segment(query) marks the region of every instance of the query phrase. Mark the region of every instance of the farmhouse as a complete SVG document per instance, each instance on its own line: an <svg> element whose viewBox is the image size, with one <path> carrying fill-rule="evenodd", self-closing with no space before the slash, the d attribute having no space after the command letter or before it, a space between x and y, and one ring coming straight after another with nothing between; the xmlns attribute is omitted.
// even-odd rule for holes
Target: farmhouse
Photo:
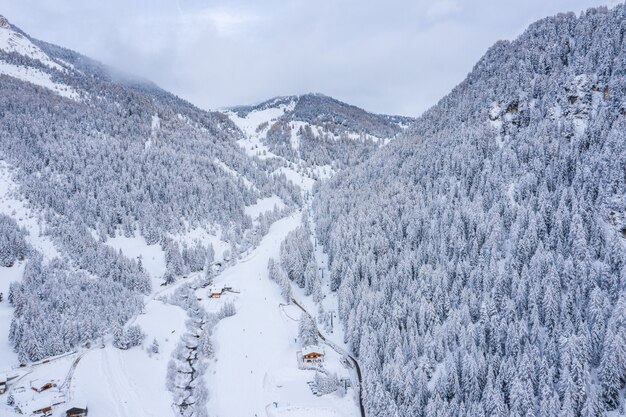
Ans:
<svg viewBox="0 0 626 417"><path fill-rule="evenodd" d="M302 353L302 358L303 362L308 363L318 363L323 362L324 358L324 353L323 349L318 346L312 345L303 348Z"/></svg>
<svg viewBox="0 0 626 417"><path fill-rule="evenodd" d="M50 381L46 381L37 379L38 380L35 380L31 381L30 386L31 384L31 389L39 393L40 393L56 386L57 385Z"/></svg>
<svg viewBox="0 0 626 417"><path fill-rule="evenodd" d="M222 294L222 290L221 289L213 288L209 291L209 294L210 298L220 298Z"/></svg>
<svg viewBox="0 0 626 417"><path fill-rule="evenodd" d="M6 374L0 374L0 394L2 394L6 392L7 384L7 380L8 378Z"/></svg>

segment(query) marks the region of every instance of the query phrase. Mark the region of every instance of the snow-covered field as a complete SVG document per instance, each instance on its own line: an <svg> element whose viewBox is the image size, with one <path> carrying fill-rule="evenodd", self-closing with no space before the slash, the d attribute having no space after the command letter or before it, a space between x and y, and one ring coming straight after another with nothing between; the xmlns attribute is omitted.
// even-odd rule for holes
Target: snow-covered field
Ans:
<svg viewBox="0 0 626 417"><path fill-rule="evenodd" d="M288 232L296 228L301 222L299 212L274 224L257 249L236 265L226 270L214 280L217 287L229 285L241 292L237 294L226 293L219 299L206 299L205 289L196 291L208 311L217 311L221 304L231 299L236 302L237 314L221 321L216 327L214 333L216 360L210 367L206 377L210 395L209 407L214 414L221 417L258 416L270 415L283 416L358 416L358 408L351 390L343 397L333 394L317 397L311 391L306 381L313 381L314 371L298 370L297 353L299 347L297 339L300 310L293 305L285 306L278 285L267 278L267 262L270 257L278 258L280 244ZM328 352L327 362L333 371L342 371L338 355Z"/></svg>
<svg viewBox="0 0 626 417"><path fill-rule="evenodd" d="M153 280L157 279L162 277L166 269L165 256L163 250L159 244L148 245L144 238L140 235L132 237L118 236L112 238L108 238L105 244L117 250L121 251L124 256L131 259L141 258L143 266Z"/></svg>
<svg viewBox="0 0 626 417"><path fill-rule="evenodd" d="M172 399L165 387L167 365L171 354L185 328L186 313L178 307L168 305L156 300L147 303L144 314L137 318L136 323L140 325L146 336L143 346L133 348L125 351L114 348L108 343L104 349L97 348L90 351L83 357L76 369L71 390L74 396L86 400L89 406L90 416L99 417L117 416L121 417L140 416L152 417L173 416L174 412L171 407ZM159 354L148 354L146 348L155 338L159 345Z"/></svg>

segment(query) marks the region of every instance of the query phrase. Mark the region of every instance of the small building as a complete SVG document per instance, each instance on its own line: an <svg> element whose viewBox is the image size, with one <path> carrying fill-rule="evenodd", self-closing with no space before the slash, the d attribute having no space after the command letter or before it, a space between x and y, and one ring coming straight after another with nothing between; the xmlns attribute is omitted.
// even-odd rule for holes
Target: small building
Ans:
<svg viewBox="0 0 626 417"><path fill-rule="evenodd" d="M0 374L0 394L4 394L6 392L7 386L7 382L8 378L6 374Z"/></svg>
<svg viewBox="0 0 626 417"><path fill-rule="evenodd" d="M303 362L308 363L320 363L324 361L324 350L318 346L313 345L303 348L302 353L302 358Z"/></svg>
<svg viewBox="0 0 626 417"><path fill-rule="evenodd" d="M70 408L66 411L66 417L87 417L88 413L88 409L86 405L82 406L74 406Z"/></svg>
<svg viewBox="0 0 626 417"><path fill-rule="evenodd" d="M209 291L209 297L212 298L220 298L222 294L222 290L221 289L213 288Z"/></svg>
<svg viewBox="0 0 626 417"><path fill-rule="evenodd" d="M40 393L57 386L56 385L55 383L51 381L43 380L36 379L36 380L31 381L30 385L32 390L36 391L36 392Z"/></svg>

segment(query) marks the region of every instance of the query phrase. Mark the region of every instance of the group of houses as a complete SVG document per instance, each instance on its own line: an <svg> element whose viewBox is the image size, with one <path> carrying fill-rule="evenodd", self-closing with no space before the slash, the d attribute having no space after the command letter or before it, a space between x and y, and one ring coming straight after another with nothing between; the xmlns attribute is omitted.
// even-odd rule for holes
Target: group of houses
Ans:
<svg viewBox="0 0 626 417"><path fill-rule="evenodd" d="M86 405L79 403L75 403L67 404L67 400L64 393L59 389L55 381L35 379L31 381L28 385L22 385L11 388L11 403L16 413L28 416L51 416L54 410L64 403L66 407L65 417L87 417L88 413L88 409ZM5 375L0 375L0 394L6 393L9 378Z"/></svg>

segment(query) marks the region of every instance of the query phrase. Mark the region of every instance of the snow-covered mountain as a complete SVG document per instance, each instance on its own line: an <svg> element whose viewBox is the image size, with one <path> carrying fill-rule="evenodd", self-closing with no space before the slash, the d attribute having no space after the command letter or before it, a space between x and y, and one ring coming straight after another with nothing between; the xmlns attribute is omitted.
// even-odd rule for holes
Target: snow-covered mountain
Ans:
<svg viewBox="0 0 626 417"><path fill-rule="evenodd" d="M626 4L611 9L592 9L581 15L565 14L540 20L513 42L498 42L483 56L466 79L411 126L405 138L394 141L362 165L338 174L317 192L315 208L319 239L329 251L332 284L339 296L339 311L348 341L363 365L367 416L582 416L623 415L625 405L626 359L626 245L623 220L626 209Z"/></svg>
<svg viewBox="0 0 626 417"><path fill-rule="evenodd" d="M122 73L69 50L34 39L0 16L0 393L0 417L48 413L61 417L70 406L89 407L89 416L277 417L428 416L620 416L626 404L626 105L626 5L541 19L514 41L494 44L459 86L418 119L373 114L320 94L280 97L256 105L206 112L142 79Z"/></svg>
<svg viewBox="0 0 626 417"><path fill-rule="evenodd" d="M317 177L333 175L334 170L270 152L258 156L245 146L256 139L240 121L261 113L253 109L244 114L203 111L142 79L122 73L72 51L33 38L0 17L0 295L0 392L8 381L9 392L0 398L0 416L28 415L51 406L54 417L63 415L71 403L87 402L91 415L204 416L212 409L226 416L257 414L275 400L314 415L352 415L358 411L356 383L344 382L343 396L319 398L307 384L316 375L313 369L298 369L298 321L301 307L283 305L280 285L266 279L268 258L278 256L282 240L303 222L299 210ZM330 103L337 103L336 115L344 114L349 129L327 119L314 123L327 141L350 140L348 150L377 146L373 134L393 136L408 119L376 117L325 97L316 109L321 117ZM324 366L316 368L338 388L337 373L348 380L355 378L340 347L329 348ZM207 298L211 283L233 289L221 299ZM252 370L242 364L241 347L254 346ZM207 392L220 394L220 400L207 406ZM290 98L299 110L309 98ZM255 329L261 325L265 332L238 333L242 328ZM54 386L41 392L30 389L49 382ZM240 401L239 396L260 398L253 402ZM286 114L266 118L273 123ZM361 117L363 128L354 124Z"/></svg>
<svg viewBox="0 0 626 417"><path fill-rule="evenodd" d="M307 167L314 177L322 166L327 174L358 163L368 158L371 153L400 134L414 120L408 117L380 115L369 113L364 110L321 94L307 94L296 96L278 97L253 106L238 106L224 112L232 121L245 132L247 138L239 143L251 154L264 158L269 154L281 157L298 166Z"/></svg>

